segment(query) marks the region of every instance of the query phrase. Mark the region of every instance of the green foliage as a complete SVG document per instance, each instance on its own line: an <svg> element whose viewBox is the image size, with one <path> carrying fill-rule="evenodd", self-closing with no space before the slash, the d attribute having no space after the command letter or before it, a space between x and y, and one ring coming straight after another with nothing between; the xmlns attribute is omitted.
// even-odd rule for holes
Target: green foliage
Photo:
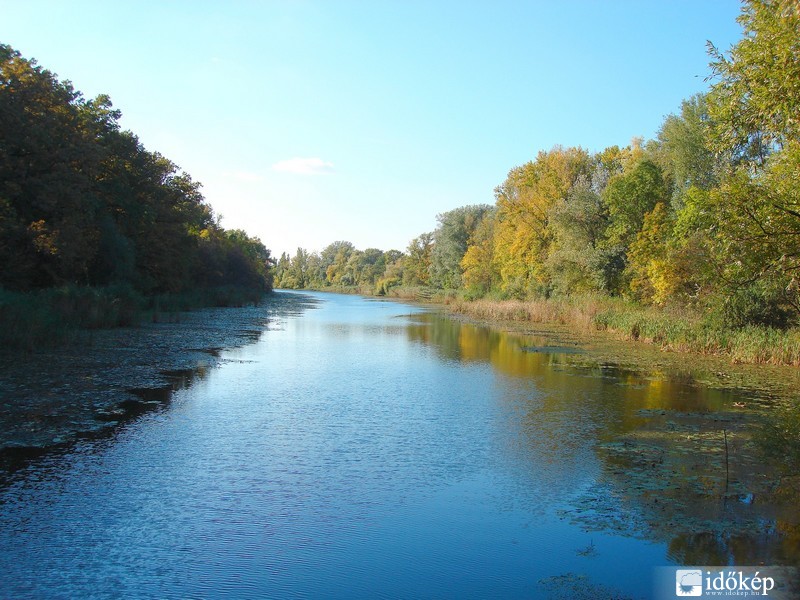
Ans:
<svg viewBox="0 0 800 600"><path fill-rule="evenodd" d="M503 291L513 296L523 296L533 293L547 293L550 283L545 263L554 237L549 220L552 206L567 195L578 180L589 175L591 161L588 153L584 149L555 147L551 151L539 153L536 160L511 170L505 182L495 190L497 213L495 232L494 260L498 270Z"/></svg>
<svg viewBox="0 0 800 600"><path fill-rule="evenodd" d="M646 302L663 305L673 293L673 286L671 268L673 264L668 258L668 244L672 227L671 217L665 205L659 201L652 211L646 214L641 230L630 247L628 269L631 274L631 290L637 298Z"/></svg>
<svg viewBox="0 0 800 600"><path fill-rule="evenodd" d="M746 0L739 21L744 29L744 38L726 55L710 47L716 78L709 97L710 112L713 119L713 143L718 152L730 158L730 165L719 186L711 191L709 203L717 218L711 245L720 281L716 311L726 323L761 323L783 325L796 321L800 311L800 168L800 83L800 13L795 2L787 0Z"/></svg>
<svg viewBox="0 0 800 600"><path fill-rule="evenodd" d="M461 260L460 267L462 271L462 283L464 287L472 297L481 297L490 292L496 285L499 279L494 257L494 232L496 220L496 211L489 211L484 214L480 222L475 228L470 236L465 253Z"/></svg>
<svg viewBox="0 0 800 600"><path fill-rule="evenodd" d="M731 50L728 56L709 45L716 81L711 87L710 110L714 123L714 145L719 152L731 155L735 162L761 163L775 150L800 137L800 26L800 11L795 0L744 0L742 15L737 19L744 29L744 36Z"/></svg>
<svg viewBox="0 0 800 600"><path fill-rule="evenodd" d="M610 180L602 195L603 200L607 208L611 222L607 231L608 244L612 246L617 245L627 248L642 228L645 215L652 210L658 202L663 202L669 198L666 185L663 179L660 168L650 160L644 159L625 172L615 176Z"/></svg>
<svg viewBox="0 0 800 600"><path fill-rule="evenodd" d="M312 273L310 279L318 285L323 282L335 285L353 285L355 276L352 270L353 266L348 264L352 255L357 251L351 242L343 241L337 241L328 245L319 255L320 261L319 269L318 273Z"/></svg>
<svg viewBox="0 0 800 600"><path fill-rule="evenodd" d="M719 220L714 240L714 251L725 295L757 284L776 291L769 297L775 302L796 314L800 313L800 194L800 143L791 142L782 150L771 155L760 172L754 176L741 167L723 181L722 185L711 193L711 203Z"/></svg>
<svg viewBox="0 0 800 600"><path fill-rule="evenodd" d="M427 286L430 282L430 277L431 257L433 249L433 242L434 238L433 233L423 233L418 237L413 239L409 244L404 264L403 277L403 285L412 286Z"/></svg>
<svg viewBox="0 0 800 600"><path fill-rule="evenodd" d="M127 284L106 287L66 286L29 292L15 292L0 288L0 323L4 324L0 329L0 344L5 348L32 350L42 347L47 347L71 338L80 329L92 329L132 325L136 323L145 304L143 297Z"/></svg>
<svg viewBox="0 0 800 600"><path fill-rule="evenodd" d="M742 328L749 325L764 326L784 329L797 323L796 313L785 301L785 291L780 285L768 280L759 280L744 286L733 289L716 297L708 316L708 322L723 328L734 329Z"/></svg>
<svg viewBox="0 0 800 600"><path fill-rule="evenodd" d="M474 205L461 207L438 215L436 220L440 223L433 235L433 248L431 253L430 276L430 281L433 286L443 289L456 289L462 286L461 267L461 262L467 250L469 240L485 216L492 211L492 207L485 205Z"/></svg>
<svg viewBox="0 0 800 600"><path fill-rule="evenodd" d="M72 86L5 45L0 45L0 260L5 265L0 274L0 285L10 290L27 291L52 288L87 289L82 286L124 286L144 295L179 294L197 288L241 287L261 293L271 288L271 257L261 242L239 231L227 232L218 226L196 183L163 155L145 150L134 134L119 129L120 114L105 95L87 101ZM68 295L89 309L97 304L88 292ZM93 326L78 319L81 325Z"/></svg>
<svg viewBox="0 0 800 600"><path fill-rule="evenodd" d="M302 289L310 285L312 280L309 265L309 253L302 248L298 248L294 256L288 261L285 260L285 255L281 257L282 264L278 274L277 286L286 289Z"/></svg>
<svg viewBox="0 0 800 600"><path fill-rule="evenodd" d="M593 188L588 178L578 181L565 197L557 201L550 209L549 221L554 240L547 260L547 266L555 293L564 294L583 293L602 289L606 286L603 270L607 257L601 246L608 223L608 214L600 196Z"/></svg>
<svg viewBox="0 0 800 600"><path fill-rule="evenodd" d="M284 253L278 261L276 268L276 286L288 289L315 289L332 288L346 290L366 290L383 295L401 280L403 272L404 257L401 252L394 250L386 252L373 248L369 248L363 251L356 249L352 243L345 241L337 241L330 244L318 254L299 248L293 258Z"/></svg>
<svg viewBox="0 0 800 600"><path fill-rule="evenodd" d="M688 189L693 187L706 190L716 185L720 167L718 159L710 148L709 136L710 118L705 94L698 94L682 102L680 115L667 115L658 133L658 140L655 151L655 160L661 167L666 178L672 183L672 207L678 211L682 206L684 196Z"/></svg>

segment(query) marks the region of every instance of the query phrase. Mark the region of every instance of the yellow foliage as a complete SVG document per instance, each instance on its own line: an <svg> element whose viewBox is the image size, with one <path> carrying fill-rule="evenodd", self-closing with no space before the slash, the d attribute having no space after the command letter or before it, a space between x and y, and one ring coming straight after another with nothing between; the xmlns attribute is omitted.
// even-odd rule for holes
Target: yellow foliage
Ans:
<svg viewBox="0 0 800 600"><path fill-rule="evenodd" d="M58 233L50 230L46 222L42 219L31 223L28 227L28 231L32 238L33 244L37 251L42 254L55 256L59 253L58 242Z"/></svg>
<svg viewBox="0 0 800 600"><path fill-rule="evenodd" d="M663 304L671 294L673 283L667 258L666 243L673 225L664 203L657 203L653 210L645 215L642 229L631 246L629 254L629 269L632 274L630 286L632 292L641 300L658 304Z"/></svg>
<svg viewBox="0 0 800 600"><path fill-rule="evenodd" d="M567 148L555 147L549 152L540 152L536 160L511 170L504 184L496 190L498 217L495 232L494 255L504 290L513 285L528 285L534 282L542 282L546 277L544 265L552 239L548 221L549 212L554 203L565 196L579 176L588 172L590 161L588 153L580 148Z"/></svg>
<svg viewBox="0 0 800 600"><path fill-rule="evenodd" d="M634 295L644 302L662 306L675 299L686 300L697 286L696 281L698 264L703 258L703 247L695 235L681 240L675 240L672 232L675 221L664 204L660 203L645 216L643 228L631 246L629 257L629 269L632 273L630 288Z"/></svg>

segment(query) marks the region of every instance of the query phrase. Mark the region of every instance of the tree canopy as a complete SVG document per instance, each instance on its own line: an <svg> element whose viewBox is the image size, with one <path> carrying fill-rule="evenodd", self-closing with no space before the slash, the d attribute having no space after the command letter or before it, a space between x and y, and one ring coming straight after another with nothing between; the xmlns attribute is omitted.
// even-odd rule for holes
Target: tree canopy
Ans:
<svg viewBox="0 0 800 600"><path fill-rule="evenodd" d="M520 297L598 293L628 297L647 304L693 306L736 326L751 323L783 326L800 320L800 67L800 10L795 0L745 0L739 21L745 35L727 54L709 46L713 77L709 90L683 101L675 114L666 115L655 140L633 139L627 147L611 146L593 154L579 147L556 147L538 153L534 160L510 169L505 180L495 190L495 206L465 206L440 214L436 230L413 238L404 254L369 262L369 270L355 268L367 255L349 246L350 258L328 249L318 258L332 275L323 283L376 284L383 294L393 285L425 286L437 289L462 290L472 296ZM307 257L301 251L286 263L282 283L300 281L291 274Z"/></svg>
<svg viewBox="0 0 800 600"><path fill-rule="evenodd" d="M188 291L199 287L236 286L259 293L271 289L271 254L260 241L241 231L227 231L220 226L200 190L202 186L160 153L147 151L132 132L120 130L119 113L105 94L87 101L73 86L6 45L0 45L0 259L4 266L0 274L0 286L19 292L68 284L91 285L126 284L145 294Z"/></svg>

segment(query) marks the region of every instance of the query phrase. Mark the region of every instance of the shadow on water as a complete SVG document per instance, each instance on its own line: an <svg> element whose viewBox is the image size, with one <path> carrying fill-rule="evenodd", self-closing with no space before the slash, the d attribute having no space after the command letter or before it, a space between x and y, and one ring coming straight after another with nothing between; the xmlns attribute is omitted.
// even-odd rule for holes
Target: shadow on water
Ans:
<svg viewBox="0 0 800 600"><path fill-rule="evenodd" d="M574 345L542 336L515 335L433 313L414 315L406 332L411 340L428 345L448 361L488 363L499 377L532 381L538 394L512 408L522 442L516 452L528 452L532 467L542 454L549 454L566 465L581 458L577 448L588 448L599 465L599 475L586 490L561 489L561 516L588 530L608 531L668 544L670 558L681 564L729 565L766 564L800 565L800 482L795 478L780 479L778 471L766 464L758 444L765 420L775 408L773 399L744 389L715 388L702 384L703 375L688 368L680 374L658 369L636 371L603 364Z"/></svg>
<svg viewBox="0 0 800 600"><path fill-rule="evenodd" d="M151 412L162 410L168 406L176 391L189 388L196 380L205 378L209 370L203 367L192 369L185 369L164 371L160 373L167 382L164 386L149 388L132 388L122 395L127 397L108 409L96 412L94 419L103 424L94 429L84 431L76 435L74 439L46 446L11 446L0 449L0 486L13 473L25 468L43 457L69 453L78 443L88 440L99 440L112 438L120 428Z"/></svg>
<svg viewBox="0 0 800 600"><path fill-rule="evenodd" d="M44 457L68 453L81 441L111 438L123 426L150 412L165 409L176 391L189 388L195 380L205 378L212 366L220 363L225 349L232 346L257 343L266 331L281 324L284 318L302 315L304 311L319 307L319 299L300 292L276 292L258 307L201 310L186 314L183 319L168 323L150 324L140 328L106 330L92 333L92 343L81 347L77 353L70 347L53 349L46 354L26 356L23 363L8 355L6 363L16 362L13 374L7 366L3 382L11 392L4 399L2 425L25 423L28 430L35 429L36 435L20 438L0 447L0 486L15 472ZM184 368L159 369L141 365L158 364L159 358L169 364L189 365ZM128 387L123 382L147 380L148 386ZM210 356L210 362L197 360L196 355ZM97 382L97 387L83 388ZM113 383L108 380L113 370Z"/></svg>

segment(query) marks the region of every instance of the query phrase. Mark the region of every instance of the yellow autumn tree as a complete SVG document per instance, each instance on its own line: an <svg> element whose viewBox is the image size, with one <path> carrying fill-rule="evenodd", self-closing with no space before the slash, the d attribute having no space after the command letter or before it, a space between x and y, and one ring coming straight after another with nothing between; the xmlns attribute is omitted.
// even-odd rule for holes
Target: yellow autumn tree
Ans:
<svg viewBox="0 0 800 600"><path fill-rule="evenodd" d="M642 228L631 245L628 256L629 260L628 268L631 274L630 283L631 292L639 299L646 302L662 305L669 298L671 285L670 266L667 255L666 241L668 240L672 225L669 213L664 203L658 202L650 213L645 214Z"/></svg>
<svg viewBox="0 0 800 600"><path fill-rule="evenodd" d="M491 211L486 214L475 229L469 239L467 250L462 259L460 265L462 272L462 285L473 295L482 296L491 290L495 285L497 278L497 273L494 258L494 242L495 212Z"/></svg>
<svg viewBox="0 0 800 600"><path fill-rule="evenodd" d="M689 213L694 207L694 198L703 192L691 187L687 206L676 218L665 204L660 202L645 216L643 227L631 245L629 254L630 288L633 295L642 301L661 306L673 302L685 304L698 292L703 276L702 269L705 262L705 246L701 230L687 231L686 221Z"/></svg>
<svg viewBox="0 0 800 600"><path fill-rule="evenodd" d="M551 207L567 194L578 178L589 173L591 163L589 154L581 148L565 148L557 146L548 152L541 151L534 161L512 169L504 183L495 190L497 205L497 216L495 226L494 258L500 277L500 286L505 293L518 296L526 295L535 290L548 287L548 278L545 263L553 236L549 226L549 216Z"/></svg>

